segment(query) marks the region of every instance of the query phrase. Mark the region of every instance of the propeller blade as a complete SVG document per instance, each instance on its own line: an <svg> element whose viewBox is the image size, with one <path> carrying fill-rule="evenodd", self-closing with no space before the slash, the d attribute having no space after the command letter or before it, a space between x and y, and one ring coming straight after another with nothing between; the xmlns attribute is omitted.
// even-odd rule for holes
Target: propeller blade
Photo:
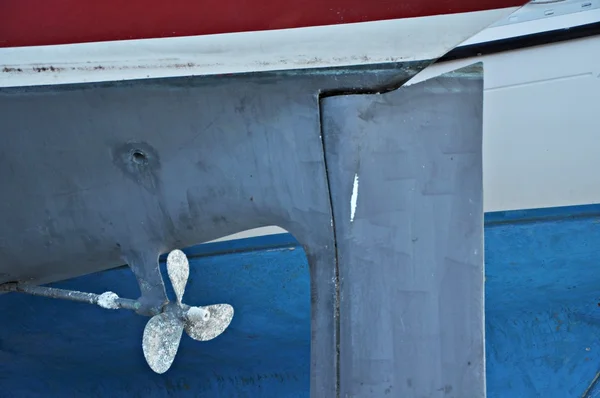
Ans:
<svg viewBox="0 0 600 398"><path fill-rule="evenodd" d="M178 304L181 304L183 296L189 275L189 265L187 257L181 250L172 250L167 257L167 267L168 275L176 295Z"/></svg>
<svg viewBox="0 0 600 398"><path fill-rule="evenodd" d="M215 338L224 332L231 322L234 314L234 310L232 306L228 304L218 304L207 306L202 308L209 311L210 317L205 321L199 318L187 316L185 324L185 332L192 338L199 341L207 341Z"/></svg>
<svg viewBox="0 0 600 398"><path fill-rule="evenodd" d="M145 358L148 364L153 371L159 374L165 373L169 369L173 362L177 353L183 331L183 322L171 312L164 312L151 318L145 326L142 345Z"/></svg>

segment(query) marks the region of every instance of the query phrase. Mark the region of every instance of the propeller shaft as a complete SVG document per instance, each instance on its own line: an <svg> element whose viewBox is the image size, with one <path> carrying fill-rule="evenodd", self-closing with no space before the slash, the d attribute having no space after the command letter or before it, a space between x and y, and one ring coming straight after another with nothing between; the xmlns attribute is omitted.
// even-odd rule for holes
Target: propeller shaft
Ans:
<svg viewBox="0 0 600 398"><path fill-rule="evenodd" d="M101 295L71 290L61 289L42 286L25 285L12 282L0 285L0 291L9 292L15 292L57 299L81 302L98 305L104 308L112 308L116 309L121 308L135 311L141 307L138 301L119 297L113 293L109 296L111 306L106 306L106 300L100 299L106 296L108 292Z"/></svg>

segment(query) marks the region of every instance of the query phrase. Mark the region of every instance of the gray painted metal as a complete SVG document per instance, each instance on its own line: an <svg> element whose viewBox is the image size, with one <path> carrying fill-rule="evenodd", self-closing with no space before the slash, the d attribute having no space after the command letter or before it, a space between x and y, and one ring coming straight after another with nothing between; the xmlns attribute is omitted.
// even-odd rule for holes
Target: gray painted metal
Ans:
<svg viewBox="0 0 600 398"><path fill-rule="evenodd" d="M290 231L304 246L311 268L312 319L311 396L329 398L337 396L475 397L483 395L481 147L481 113L482 89L479 69L468 70L386 94L338 96L345 92L385 91L399 86L429 62L389 67L315 71L308 75L291 72L224 77L184 78L0 90L0 181L5 188L0 201L0 282L44 283L129 264L140 284L142 309L166 301L157 261L159 254L244 230L275 224ZM359 174L355 215L351 208L355 174Z"/></svg>
<svg viewBox="0 0 600 398"><path fill-rule="evenodd" d="M483 79L480 67L472 67L382 95L353 95L328 98L323 101L322 109L326 156L334 214L340 285L340 396L345 397L485 397L483 277L482 136Z"/></svg>

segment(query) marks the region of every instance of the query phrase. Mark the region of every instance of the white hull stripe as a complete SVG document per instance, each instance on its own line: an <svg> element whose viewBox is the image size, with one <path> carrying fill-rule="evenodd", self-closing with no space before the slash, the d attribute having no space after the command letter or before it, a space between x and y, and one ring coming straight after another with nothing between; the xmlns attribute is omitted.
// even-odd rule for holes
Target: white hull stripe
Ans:
<svg viewBox="0 0 600 398"><path fill-rule="evenodd" d="M382 21L269 31L249 32L202 36L105 42L63 45L8 48L0 48L0 87L42 85L198 75L205 75L348 66L436 59L491 24L507 16L518 8L508 8L484 11Z"/></svg>

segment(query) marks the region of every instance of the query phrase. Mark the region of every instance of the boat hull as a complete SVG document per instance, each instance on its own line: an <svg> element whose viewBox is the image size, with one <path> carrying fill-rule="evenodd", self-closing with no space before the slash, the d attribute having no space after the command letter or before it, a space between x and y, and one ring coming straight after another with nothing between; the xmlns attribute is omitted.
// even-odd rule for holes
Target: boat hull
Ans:
<svg viewBox="0 0 600 398"><path fill-rule="evenodd" d="M30 17L27 24L5 24L0 27L0 38L5 38L0 48L0 86L24 86L94 82L182 76L217 75L289 70L299 71L310 69L339 68L385 64L434 61L462 42L517 9L514 2L506 1L468 7L459 3L444 13L434 7L429 13L393 12L393 6L388 14L382 14L378 11L363 18L326 21L308 20L285 24L273 24L270 18L264 25L241 28L230 27L226 24L219 30L187 30L161 35L154 30L145 30L144 19L140 17L139 26L128 24L126 28L108 18L104 25L88 24L86 28L72 23L67 12L59 18L38 20L35 14L26 14L15 6L13 21ZM31 32L21 27L53 24L50 30L59 36L45 35L30 36ZM383 3L361 3L365 7L383 7ZM411 8L405 3L399 1L400 9ZM205 26L194 19L194 27ZM138 29L132 33L124 34L128 29ZM414 9L419 9L423 3L417 2ZM148 29L161 25L149 24ZM178 17L190 18L187 13Z"/></svg>

